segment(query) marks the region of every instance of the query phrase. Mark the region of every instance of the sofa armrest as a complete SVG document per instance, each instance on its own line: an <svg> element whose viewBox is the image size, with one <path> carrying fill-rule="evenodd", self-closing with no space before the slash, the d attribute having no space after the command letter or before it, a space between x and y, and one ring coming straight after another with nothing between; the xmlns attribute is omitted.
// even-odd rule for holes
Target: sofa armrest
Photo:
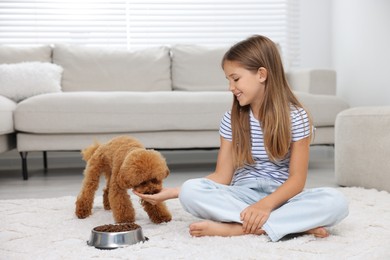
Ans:
<svg viewBox="0 0 390 260"><path fill-rule="evenodd" d="M288 82L293 90L298 91L305 92L313 94L336 95L336 71L329 69L297 69L286 72Z"/></svg>

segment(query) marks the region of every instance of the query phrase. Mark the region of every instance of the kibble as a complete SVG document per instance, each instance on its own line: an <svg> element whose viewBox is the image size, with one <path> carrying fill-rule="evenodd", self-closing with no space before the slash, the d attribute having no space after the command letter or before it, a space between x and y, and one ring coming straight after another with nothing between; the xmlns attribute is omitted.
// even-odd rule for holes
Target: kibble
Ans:
<svg viewBox="0 0 390 260"><path fill-rule="evenodd" d="M102 232L122 232L135 230L139 228L140 228L140 226L134 223L125 223L121 224L112 224L102 225L94 228L95 231Z"/></svg>

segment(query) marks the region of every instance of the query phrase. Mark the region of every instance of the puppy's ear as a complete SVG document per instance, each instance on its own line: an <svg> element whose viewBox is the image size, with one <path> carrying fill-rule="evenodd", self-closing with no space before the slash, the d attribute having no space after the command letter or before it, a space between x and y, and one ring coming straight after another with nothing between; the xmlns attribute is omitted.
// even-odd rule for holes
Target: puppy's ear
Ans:
<svg viewBox="0 0 390 260"><path fill-rule="evenodd" d="M153 150L137 149L128 153L123 162L118 173L117 178L118 185L122 188L131 188L139 185L144 182L149 180L156 179L160 181L167 177L169 173L169 170L166 164L165 160L159 152Z"/></svg>

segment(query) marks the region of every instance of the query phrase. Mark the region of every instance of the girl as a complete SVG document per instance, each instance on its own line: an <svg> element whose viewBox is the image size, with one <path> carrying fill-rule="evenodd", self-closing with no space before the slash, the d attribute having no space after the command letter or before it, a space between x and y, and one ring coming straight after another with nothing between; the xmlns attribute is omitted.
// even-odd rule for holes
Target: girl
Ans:
<svg viewBox="0 0 390 260"><path fill-rule="evenodd" d="M335 189L323 188L304 190L307 175L309 156L309 148L313 127L308 114L292 92L286 80L282 62L276 46L271 40L263 36L256 35L234 45L227 51L222 60L222 66L229 83L229 90L233 93L234 99L231 111L225 113L220 125L220 148L215 172L204 178L189 180L184 183L181 188L164 188L159 194L149 195L134 193L146 201L154 203L178 197L184 209L195 216L206 220L190 224L190 235L195 236L229 236L249 234L267 234L272 241L277 241L288 234L304 232L319 237L325 237L329 235L325 227L335 225L348 215L348 205L343 195Z"/></svg>

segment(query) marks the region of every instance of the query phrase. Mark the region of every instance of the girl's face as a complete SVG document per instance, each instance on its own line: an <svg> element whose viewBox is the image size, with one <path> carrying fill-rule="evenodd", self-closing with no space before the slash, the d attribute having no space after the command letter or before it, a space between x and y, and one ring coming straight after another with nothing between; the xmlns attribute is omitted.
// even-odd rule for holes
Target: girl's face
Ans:
<svg viewBox="0 0 390 260"><path fill-rule="evenodd" d="M262 67L255 73L244 68L237 62L233 61L225 61L223 67L225 75L229 82L229 89L234 95L237 100L241 106L250 105L252 110L255 114L259 111L261 104L263 100L265 87L265 82L267 75L266 69Z"/></svg>

